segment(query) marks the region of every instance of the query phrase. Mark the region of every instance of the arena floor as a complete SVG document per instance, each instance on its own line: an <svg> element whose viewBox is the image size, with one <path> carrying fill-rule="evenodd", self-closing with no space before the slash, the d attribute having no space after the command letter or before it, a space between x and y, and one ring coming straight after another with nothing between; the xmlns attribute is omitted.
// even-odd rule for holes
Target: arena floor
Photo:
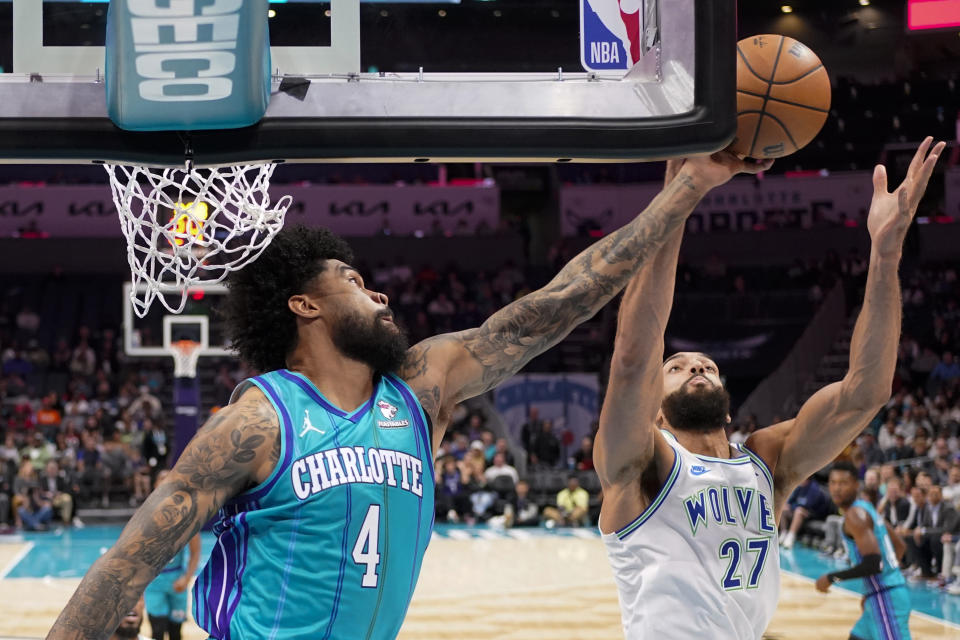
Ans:
<svg viewBox="0 0 960 640"><path fill-rule="evenodd" d="M601 542L593 530L518 530L503 532L480 528L438 527L436 531L423 566L420 582L400 637L409 640L489 639L518 640L534 639L581 640L621 638L616 593ZM0 537L0 638L42 638L89 565L117 537L119 527L88 527L82 530ZM814 591L812 578L837 565L807 548L782 553L782 601L766 636L777 640L845 638L859 614L859 598L854 592L836 589L826 596ZM910 587L915 610L910 622L914 639L960 639L960 598L922 587ZM184 638L202 640L207 636L191 622ZM206 550L212 547L212 536L204 539Z"/></svg>

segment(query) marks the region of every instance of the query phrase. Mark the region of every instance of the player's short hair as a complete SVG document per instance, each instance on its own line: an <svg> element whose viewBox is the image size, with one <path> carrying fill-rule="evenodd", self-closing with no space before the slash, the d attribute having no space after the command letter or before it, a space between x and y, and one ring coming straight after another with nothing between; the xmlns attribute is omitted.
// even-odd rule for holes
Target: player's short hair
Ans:
<svg viewBox="0 0 960 640"><path fill-rule="evenodd" d="M225 299L223 312L227 336L240 358L261 372L285 368L287 356L297 347L298 337L296 317L287 304L292 296L303 293L309 282L324 271L326 260L339 260L349 264L353 259L352 251L346 242L326 228L310 228L297 224L279 232L268 247L256 261L231 275L227 282L229 292Z"/></svg>
<svg viewBox="0 0 960 640"><path fill-rule="evenodd" d="M856 481L860 478L856 467L850 461L838 461L833 464L831 468L831 473L835 471L849 473Z"/></svg>

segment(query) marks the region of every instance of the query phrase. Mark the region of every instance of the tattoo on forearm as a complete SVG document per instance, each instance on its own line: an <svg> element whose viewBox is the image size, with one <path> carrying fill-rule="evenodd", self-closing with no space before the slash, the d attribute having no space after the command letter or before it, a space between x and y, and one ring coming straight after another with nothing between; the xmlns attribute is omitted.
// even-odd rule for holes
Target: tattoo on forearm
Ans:
<svg viewBox="0 0 960 640"><path fill-rule="evenodd" d="M167 480L156 489L128 523L114 547L94 564L56 622L47 638L107 638L118 625L123 615L133 607L143 590L180 548L186 545L199 530L219 509L227 499L252 485L258 460L272 468L280 458L280 432L276 415L268 404L248 402L224 410L205 425L186 449Z"/></svg>
<svg viewBox="0 0 960 640"><path fill-rule="evenodd" d="M628 283L634 274L656 253L673 231L682 225L699 200L699 191L689 177L680 174L634 221L588 248L566 265L547 286L509 305L495 314L477 330L460 334L464 347L483 368L482 378L472 392L477 393L490 389L563 338L577 325L590 318Z"/></svg>

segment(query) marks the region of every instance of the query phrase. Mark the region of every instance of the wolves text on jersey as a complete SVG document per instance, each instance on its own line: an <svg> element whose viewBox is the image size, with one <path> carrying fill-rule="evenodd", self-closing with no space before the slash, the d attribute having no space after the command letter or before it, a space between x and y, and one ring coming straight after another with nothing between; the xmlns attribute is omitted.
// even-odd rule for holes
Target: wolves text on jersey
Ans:
<svg viewBox="0 0 960 640"><path fill-rule="evenodd" d="M292 485L297 498L302 500L333 487L352 483L385 484L408 491L419 497L423 495L422 476L422 461L415 456L399 451L358 446L333 448L308 455L298 459L291 465L290 472Z"/></svg>
<svg viewBox="0 0 960 640"><path fill-rule="evenodd" d="M771 507L765 495L754 488L746 487L710 486L683 500L692 533L695 536L701 523L706 529L711 519L716 525L727 526L731 525L748 528L748 522L754 503L759 503L754 512L761 532L775 532Z"/></svg>

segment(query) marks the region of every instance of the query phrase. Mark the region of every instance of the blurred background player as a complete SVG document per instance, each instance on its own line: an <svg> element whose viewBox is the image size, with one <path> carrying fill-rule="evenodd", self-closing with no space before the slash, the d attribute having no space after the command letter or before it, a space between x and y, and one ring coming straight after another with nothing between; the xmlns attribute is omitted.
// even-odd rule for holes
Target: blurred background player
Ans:
<svg viewBox="0 0 960 640"><path fill-rule="evenodd" d="M118 627L108 640L157 640L140 634L144 616L144 599L140 598L132 609L122 618Z"/></svg>
<svg viewBox="0 0 960 640"><path fill-rule="evenodd" d="M865 297L850 346L849 369L844 379L820 389L803 405L796 417L753 433L742 446L731 446L725 431L729 418L729 398L714 361L701 353L682 352L662 361L665 329L671 308L682 228L678 228L650 264L629 284L621 304L617 335L594 455L604 494L600 525L618 588L624 632L630 640L660 632L667 637L761 638L777 607L780 582L776 523L787 497L800 482L831 461L854 440L888 400L895 368L901 321L900 287L897 276L904 239L944 144L933 145L929 136L916 151L903 184L889 194L885 166L874 168L874 192L868 216L871 250ZM668 161L667 180L704 160ZM664 614L693 608L695 615L677 616Z"/></svg>
<svg viewBox="0 0 960 640"><path fill-rule="evenodd" d="M831 498L843 514L843 538L852 567L846 570L825 574L816 581L816 589L826 594L833 583L862 577L864 583L863 612L850 634L851 640L885 640L902 639L907 640L911 637L908 625L911 603L899 565L906 549L905 543L879 515L871 503L858 497L860 485L856 468L850 462L838 462L833 465L829 475L829 490Z"/></svg>
<svg viewBox="0 0 960 640"><path fill-rule="evenodd" d="M187 618L187 590L193 577L196 573L200 559L201 545L200 535L196 534L190 541L188 545L179 551L161 571L159 575L145 589L144 595L146 610L154 640L181 640L181 627ZM163 481L170 472L165 470L157 474L158 483Z"/></svg>

